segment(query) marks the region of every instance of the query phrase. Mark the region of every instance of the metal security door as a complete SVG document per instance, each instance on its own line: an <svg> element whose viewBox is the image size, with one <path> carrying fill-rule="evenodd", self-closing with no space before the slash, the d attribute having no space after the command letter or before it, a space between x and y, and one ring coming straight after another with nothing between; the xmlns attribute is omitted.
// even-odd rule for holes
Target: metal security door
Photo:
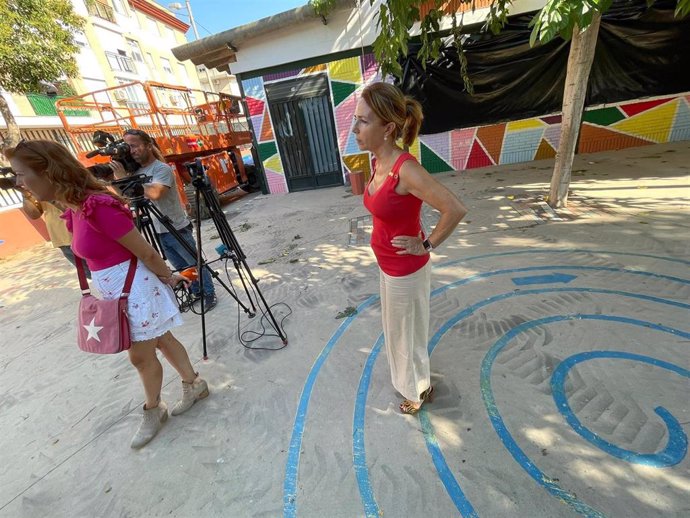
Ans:
<svg viewBox="0 0 690 518"><path fill-rule="evenodd" d="M323 74L274 84L265 85L276 138L283 162L289 190L294 191L341 185L343 181L335 131L335 127L329 95L328 80Z"/></svg>

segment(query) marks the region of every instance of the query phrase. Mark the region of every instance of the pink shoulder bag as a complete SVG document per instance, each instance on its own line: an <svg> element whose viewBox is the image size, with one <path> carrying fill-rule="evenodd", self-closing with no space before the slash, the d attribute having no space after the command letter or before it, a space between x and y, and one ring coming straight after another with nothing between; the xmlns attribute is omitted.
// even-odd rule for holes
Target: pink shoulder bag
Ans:
<svg viewBox="0 0 690 518"><path fill-rule="evenodd" d="M79 304L78 323L78 347L84 351L99 354L113 354L128 350L131 346L130 328L127 310L127 302L137 265L136 256L131 260L122 294L117 299L107 300L99 299L90 294L90 289L85 275L82 258L75 256L82 297Z"/></svg>

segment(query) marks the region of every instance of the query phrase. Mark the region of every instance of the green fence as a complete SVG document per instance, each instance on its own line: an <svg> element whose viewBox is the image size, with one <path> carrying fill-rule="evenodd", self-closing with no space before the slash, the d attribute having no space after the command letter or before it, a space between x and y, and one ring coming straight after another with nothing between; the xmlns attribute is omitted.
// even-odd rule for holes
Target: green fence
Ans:
<svg viewBox="0 0 690 518"><path fill-rule="evenodd" d="M57 112L55 107L56 101L65 97L56 96L52 97L42 94L27 94L26 96L30 103L36 115L43 116L56 116ZM68 116L89 116L89 110L67 110L63 112Z"/></svg>

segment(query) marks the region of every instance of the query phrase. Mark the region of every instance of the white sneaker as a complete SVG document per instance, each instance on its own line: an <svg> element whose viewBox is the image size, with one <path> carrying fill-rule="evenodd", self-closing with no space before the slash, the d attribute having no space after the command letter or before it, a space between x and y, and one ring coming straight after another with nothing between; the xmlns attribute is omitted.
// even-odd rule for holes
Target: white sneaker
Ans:
<svg viewBox="0 0 690 518"><path fill-rule="evenodd" d="M183 392L181 400L177 402L171 412L174 417L183 413L193 406L196 401L206 398L209 394L208 386L206 381L200 378L198 375L192 383L187 383L182 380L182 386Z"/></svg>
<svg viewBox="0 0 690 518"><path fill-rule="evenodd" d="M142 447L149 443L156 435L168 417L167 406L164 401L159 401L158 406L151 409L146 409L144 404L143 417L142 422L131 442L131 448L137 449Z"/></svg>

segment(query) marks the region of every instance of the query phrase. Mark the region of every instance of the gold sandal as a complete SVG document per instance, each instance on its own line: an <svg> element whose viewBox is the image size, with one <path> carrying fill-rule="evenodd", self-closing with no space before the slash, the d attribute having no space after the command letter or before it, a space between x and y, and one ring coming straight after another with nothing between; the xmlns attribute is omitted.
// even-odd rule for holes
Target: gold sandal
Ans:
<svg viewBox="0 0 690 518"><path fill-rule="evenodd" d="M413 402L406 399L400 404L399 408L402 413L410 415L414 415L418 413L424 403L428 401L431 402L433 399L433 394L434 390L432 385L426 391L421 394L420 398L421 402L419 407L415 407Z"/></svg>

